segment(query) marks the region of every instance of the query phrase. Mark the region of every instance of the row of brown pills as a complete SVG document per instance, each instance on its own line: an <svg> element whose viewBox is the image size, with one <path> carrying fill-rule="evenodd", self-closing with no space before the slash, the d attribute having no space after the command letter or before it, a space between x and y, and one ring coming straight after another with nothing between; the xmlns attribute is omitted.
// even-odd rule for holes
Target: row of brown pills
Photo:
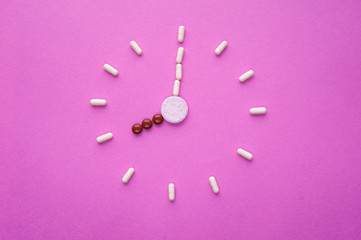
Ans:
<svg viewBox="0 0 361 240"><path fill-rule="evenodd" d="M132 132L135 134L140 134L142 132L143 128L146 129L150 129L153 125L154 122L154 124L159 125L163 122L163 118L161 114L155 114L152 119L152 120L148 119L144 119L141 125L137 123L132 126ZM153 122L152 121L153 120Z"/></svg>

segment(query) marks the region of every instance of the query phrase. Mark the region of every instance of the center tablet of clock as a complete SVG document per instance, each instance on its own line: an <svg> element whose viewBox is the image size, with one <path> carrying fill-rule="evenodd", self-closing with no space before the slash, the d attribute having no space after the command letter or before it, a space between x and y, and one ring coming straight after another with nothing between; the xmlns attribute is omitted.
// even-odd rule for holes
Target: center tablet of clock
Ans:
<svg viewBox="0 0 361 240"><path fill-rule="evenodd" d="M166 98L163 102L161 106L161 111L162 115L167 122L174 123L179 123L183 121L186 117L188 113L188 106L186 102L183 98L175 96L171 96L171 97Z"/></svg>

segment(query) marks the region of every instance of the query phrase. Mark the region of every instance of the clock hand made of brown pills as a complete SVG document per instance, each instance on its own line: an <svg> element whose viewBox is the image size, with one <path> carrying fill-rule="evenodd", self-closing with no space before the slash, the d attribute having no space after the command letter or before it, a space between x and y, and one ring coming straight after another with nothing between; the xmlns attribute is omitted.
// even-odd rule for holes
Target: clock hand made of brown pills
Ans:
<svg viewBox="0 0 361 240"><path fill-rule="evenodd" d="M132 132L135 134L140 134L142 132L143 128L146 129L150 129L153 125L153 123L157 125L160 125L163 121L163 116L160 114L155 114L152 119L153 120L148 119L144 119L141 125L137 123L132 126Z"/></svg>

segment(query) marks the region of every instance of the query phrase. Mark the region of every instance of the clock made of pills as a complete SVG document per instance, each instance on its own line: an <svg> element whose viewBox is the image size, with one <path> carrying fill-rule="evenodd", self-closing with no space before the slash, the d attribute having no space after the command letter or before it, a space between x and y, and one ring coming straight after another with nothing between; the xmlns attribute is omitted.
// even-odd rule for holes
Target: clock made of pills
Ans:
<svg viewBox="0 0 361 240"><path fill-rule="evenodd" d="M185 49L181 45L178 49L176 60L176 72L175 77L176 79L173 84L173 90L172 95L165 98L160 107L160 113L156 112L152 118L153 119L146 118L140 123L135 123L131 128L131 132L134 134L141 134L145 130L152 128L153 124L159 125L166 121L172 124L178 124L185 120L188 114L189 106L185 99L180 96L180 87L182 79L182 62ZM122 178L122 181L125 185L130 180L135 171L135 167L131 166L125 173ZM214 194L218 194L220 190L216 179L213 175L208 178L212 191L213 189ZM267 110L265 107L253 107L248 111L253 115L262 115L266 114ZM172 182L168 184L168 194L170 202L175 200L175 183ZM241 156L248 160L252 160L253 156L251 153L239 147L236 152ZM112 138L114 133L108 132L96 138L98 143L102 143ZM136 41L130 41L130 46L137 55L142 55L143 51ZM218 47L214 51L215 55L220 55L228 45L228 41L222 41ZM106 106L107 103L106 99L91 99L90 104L94 106ZM180 26L178 30L178 43L183 43L185 36L185 26ZM249 70L239 77L239 81L243 82L255 75L253 70ZM109 64L105 64L104 69L112 75L117 76L119 71Z"/></svg>

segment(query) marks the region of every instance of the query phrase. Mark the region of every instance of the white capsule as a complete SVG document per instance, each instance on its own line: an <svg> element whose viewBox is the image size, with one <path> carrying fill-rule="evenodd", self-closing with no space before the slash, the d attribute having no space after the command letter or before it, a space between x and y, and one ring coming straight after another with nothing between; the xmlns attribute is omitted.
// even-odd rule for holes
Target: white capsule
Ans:
<svg viewBox="0 0 361 240"><path fill-rule="evenodd" d="M255 115L262 114L266 114L267 109L264 107L259 107L255 108L250 108L250 114Z"/></svg>
<svg viewBox="0 0 361 240"><path fill-rule="evenodd" d="M137 43L133 40L130 42L130 45L137 54L140 55L142 54L142 50Z"/></svg>
<svg viewBox="0 0 361 240"><path fill-rule="evenodd" d="M217 194L219 193L219 188L216 180L215 177L211 176L209 179L210 184L214 193Z"/></svg>
<svg viewBox="0 0 361 240"><path fill-rule="evenodd" d="M182 78L182 65L181 64L177 64L176 67L176 78L177 80L181 80Z"/></svg>
<svg viewBox="0 0 361 240"><path fill-rule="evenodd" d="M175 80L173 90L173 95L175 96L179 96L180 88L180 81L179 80Z"/></svg>
<svg viewBox="0 0 361 240"><path fill-rule="evenodd" d="M106 99L91 99L90 102L91 105L96 106L103 106L107 104L107 103Z"/></svg>
<svg viewBox="0 0 361 240"><path fill-rule="evenodd" d="M115 76L118 75L118 70L115 69L115 68L108 64L104 64L104 69L110 73Z"/></svg>
<svg viewBox="0 0 361 240"><path fill-rule="evenodd" d="M133 168L129 168L128 170L124 175L122 179L123 184L124 183L127 183L130 179L134 173L135 169Z"/></svg>
<svg viewBox="0 0 361 240"><path fill-rule="evenodd" d="M227 45L228 44L227 41L223 41L215 50L215 54L218 55L220 55L223 51Z"/></svg>
<svg viewBox="0 0 361 240"><path fill-rule="evenodd" d="M113 137L113 134L109 132L110 133L107 133L96 138L97 142L100 143L101 143L110 139Z"/></svg>
<svg viewBox="0 0 361 240"><path fill-rule="evenodd" d="M252 160L253 156L252 154L240 148L238 148L237 151L238 154L245 158L249 160Z"/></svg>
<svg viewBox="0 0 361 240"><path fill-rule="evenodd" d="M178 50L177 54L176 61L178 64L182 63L182 61L184 53L184 49L183 47L179 47Z"/></svg>
<svg viewBox="0 0 361 240"><path fill-rule="evenodd" d="M183 42L184 41L185 27L183 26L179 26L178 36L178 40L179 42Z"/></svg>
<svg viewBox="0 0 361 240"><path fill-rule="evenodd" d="M175 187L174 183L170 183L168 187L169 193L169 199L170 201L174 201L175 199Z"/></svg>
<svg viewBox="0 0 361 240"><path fill-rule="evenodd" d="M246 72L239 77L239 79L242 83L243 82L248 79L252 77L254 75L254 71L252 70L250 70Z"/></svg>

